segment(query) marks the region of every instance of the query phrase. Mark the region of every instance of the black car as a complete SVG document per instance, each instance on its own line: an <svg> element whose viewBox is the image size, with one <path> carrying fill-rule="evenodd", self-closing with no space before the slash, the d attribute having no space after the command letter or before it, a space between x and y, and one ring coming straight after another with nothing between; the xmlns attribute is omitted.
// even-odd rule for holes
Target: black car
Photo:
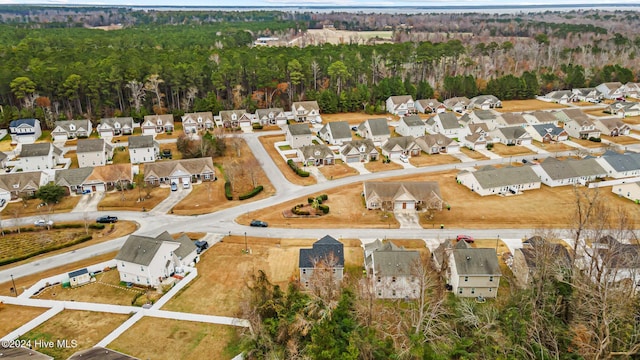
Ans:
<svg viewBox="0 0 640 360"><path fill-rule="evenodd" d="M98 217L96 220L97 223L116 223L118 220L119 219L115 216L100 216L102 217Z"/></svg>
<svg viewBox="0 0 640 360"><path fill-rule="evenodd" d="M268 227L268 224L266 222L258 220L252 220L250 224L250 226L255 227Z"/></svg>
<svg viewBox="0 0 640 360"><path fill-rule="evenodd" d="M196 246L196 253L199 254L208 248L208 242L206 241L197 241L193 244Z"/></svg>

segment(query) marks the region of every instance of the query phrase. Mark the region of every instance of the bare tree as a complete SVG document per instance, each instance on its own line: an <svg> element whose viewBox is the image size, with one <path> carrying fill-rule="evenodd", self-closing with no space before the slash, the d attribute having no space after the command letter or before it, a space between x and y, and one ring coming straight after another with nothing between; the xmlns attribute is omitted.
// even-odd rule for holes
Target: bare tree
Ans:
<svg viewBox="0 0 640 360"><path fill-rule="evenodd" d="M260 161L253 156L248 157L243 163L243 168L245 168L248 175L251 181L253 188L258 187L258 178L261 173L262 169L262 165Z"/></svg>
<svg viewBox="0 0 640 360"><path fill-rule="evenodd" d="M157 106L156 114L163 114L163 102L162 100L165 96L162 92L160 88L161 84L164 83L164 80L160 78L158 74L151 74L147 79L144 85L144 89L149 92L153 93L155 96L155 102Z"/></svg>
<svg viewBox="0 0 640 360"><path fill-rule="evenodd" d="M235 152L238 159L241 155L242 148L244 144L244 139L241 137L236 135L234 136L229 137L229 141Z"/></svg>
<svg viewBox="0 0 640 360"><path fill-rule="evenodd" d="M145 90L145 84L141 83L136 80L129 80L125 86L130 89L131 93L130 102L137 112L139 112L143 104L146 95Z"/></svg>

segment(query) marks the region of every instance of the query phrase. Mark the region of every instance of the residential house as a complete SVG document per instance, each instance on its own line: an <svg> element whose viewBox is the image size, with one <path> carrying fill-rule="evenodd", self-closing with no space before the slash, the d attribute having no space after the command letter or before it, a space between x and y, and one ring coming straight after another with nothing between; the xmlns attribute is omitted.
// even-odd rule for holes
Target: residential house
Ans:
<svg viewBox="0 0 640 360"><path fill-rule="evenodd" d="M465 114L461 117L459 121L463 124L480 123L485 123L491 130L499 126L503 126L506 124L501 120L502 114L494 110L477 110L477 109Z"/></svg>
<svg viewBox="0 0 640 360"><path fill-rule="evenodd" d="M418 112L425 113L441 113L446 111L446 106L442 103L435 99L422 99L415 102L415 108Z"/></svg>
<svg viewBox="0 0 640 360"><path fill-rule="evenodd" d="M399 96L390 96L386 101L386 108L387 112L392 114L397 115L402 117L415 112L415 104L413 99L411 95L403 95Z"/></svg>
<svg viewBox="0 0 640 360"><path fill-rule="evenodd" d="M387 139L387 141L382 144L381 148L382 154L390 159L399 159L401 155L405 155L409 157L414 156L419 156L421 151L420 147L415 143L414 137L410 136L402 136L400 137L394 137Z"/></svg>
<svg viewBox="0 0 640 360"><path fill-rule="evenodd" d="M340 149L340 155L345 163L352 163L374 161L379 159L379 153L374 144L372 140L368 139L361 139L343 143Z"/></svg>
<svg viewBox="0 0 640 360"><path fill-rule="evenodd" d="M589 116L582 111L581 109L577 108L571 108L567 109L564 109L551 112L556 117L556 123L565 123L571 120L577 120L580 122L590 120Z"/></svg>
<svg viewBox="0 0 640 360"><path fill-rule="evenodd" d="M499 126L519 126L523 127L527 125L528 123L527 121L522 114L518 113L504 113L498 118L499 124ZM500 123L501 120L501 125Z"/></svg>
<svg viewBox="0 0 640 360"><path fill-rule="evenodd" d="M559 90L548 93L540 98L541 100L561 104L565 104L577 101L577 95L570 90Z"/></svg>
<svg viewBox="0 0 640 360"><path fill-rule="evenodd" d="M419 252L415 250L408 250L389 241L384 242L377 240L374 242L364 245L365 253L364 265L369 278L376 298L381 299L417 299L421 294L420 266L422 266Z"/></svg>
<svg viewBox="0 0 640 360"><path fill-rule="evenodd" d="M631 129L630 126L619 119L615 118L610 118L606 119L600 118L593 121L595 125L596 129L600 131L602 135L614 137L619 136L629 135Z"/></svg>
<svg viewBox="0 0 640 360"><path fill-rule="evenodd" d="M80 168L84 167L105 166L113 157L113 146L103 139L79 139L77 143L77 151L76 149L78 164Z"/></svg>
<svg viewBox="0 0 640 360"><path fill-rule="evenodd" d="M439 113L426 120L426 132L433 134L440 134L452 138L460 139L466 135L468 130L468 127L460 123L454 113L447 112L443 113Z"/></svg>
<svg viewBox="0 0 640 360"><path fill-rule="evenodd" d="M575 95L577 101L596 103L601 101L602 96L599 91L595 88L575 88L571 90Z"/></svg>
<svg viewBox="0 0 640 360"><path fill-rule="evenodd" d="M492 95L480 95L470 99L469 103L468 108L486 110L496 108L502 108L502 103L496 96Z"/></svg>
<svg viewBox="0 0 640 360"><path fill-rule="evenodd" d="M54 129L51 131L51 135L54 141L65 141L69 139L82 138L86 138L90 136L93 130L93 125L89 119L85 119L83 120L76 120L56 121Z"/></svg>
<svg viewBox="0 0 640 360"><path fill-rule="evenodd" d="M422 149L422 151L430 155L434 154L445 153L456 153L460 152L460 145L454 140L444 135L440 134L429 134L422 136L415 139L416 144Z"/></svg>
<svg viewBox="0 0 640 360"><path fill-rule="evenodd" d="M532 142L532 138L530 134L521 126L512 126L508 127L497 128L487 134L491 142L499 142L508 146L513 145L530 145Z"/></svg>
<svg viewBox="0 0 640 360"><path fill-rule="evenodd" d="M165 132L173 132L174 128L174 119L172 114L166 114L162 115L150 115L144 116L144 119L141 125L142 133L144 135L154 135L159 134Z"/></svg>
<svg viewBox="0 0 640 360"><path fill-rule="evenodd" d="M40 171L36 171L32 172L0 173L0 198L6 201L14 200L24 196L29 197L34 196L39 187L48 183L48 176Z"/></svg>
<svg viewBox="0 0 640 360"><path fill-rule="evenodd" d="M470 133L470 134L463 137L462 145L472 150L481 149L485 149L487 143L486 136L489 130L487 124L483 123L479 123L477 124L469 124L468 128Z"/></svg>
<svg viewBox="0 0 640 360"><path fill-rule="evenodd" d="M183 130L185 134L195 134L201 131L206 130L212 130L215 126L212 112L197 112L195 113L186 113L181 117Z"/></svg>
<svg viewBox="0 0 640 360"><path fill-rule="evenodd" d="M613 283L625 280L634 285L633 289L637 291L637 287L640 286L640 245L622 243L610 235L606 235L593 243L591 251L585 252L595 263L595 273L593 276L595 281L607 283Z"/></svg>
<svg viewBox="0 0 640 360"><path fill-rule="evenodd" d="M607 176L617 179L640 176L640 154L633 152L628 152L621 154L612 151L608 151L598 158L600 165L604 168L607 173Z"/></svg>
<svg viewBox="0 0 640 360"><path fill-rule="evenodd" d="M618 195L626 198L636 203L636 204L640 204L640 182L632 182L628 183L617 184L612 186L612 192Z"/></svg>
<svg viewBox="0 0 640 360"><path fill-rule="evenodd" d="M448 109L455 112L461 113L468 109L469 103L470 105L470 101L468 98L464 97L455 97L446 100L445 99L443 103L446 107Z"/></svg>
<svg viewBox="0 0 640 360"><path fill-rule="evenodd" d="M26 143L22 145L19 157L19 165L16 166L24 171L34 171L48 169L54 169L57 165L62 163L62 150L51 143L38 143L28 144Z"/></svg>
<svg viewBox="0 0 640 360"><path fill-rule="evenodd" d="M322 123L322 119L320 113L320 109L317 101L305 101L301 102L293 102L292 107L292 111L295 121L299 122L303 122L318 123L318 124Z"/></svg>
<svg viewBox="0 0 640 360"><path fill-rule="evenodd" d="M223 110L225 111L220 111L219 116L222 123L223 127L228 128L244 128L251 127L254 120L252 115L245 110Z"/></svg>
<svg viewBox="0 0 640 360"><path fill-rule="evenodd" d="M300 284L307 288L314 288L314 280L326 280L330 279L336 282L342 282L344 271L344 247L342 243L331 236L327 235L314 243L310 249L300 249L299 254L299 272Z"/></svg>
<svg viewBox="0 0 640 360"><path fill-rule="evenodd" d="M411 211L442 210L443 202L438 182L434 181L407 181L403 182L381 181L370 181L363 184L364 190L365 202L367 209L372 210L381 209L387 211Z"/></svg>
<svg viewBox="0 0 640 360"><path fill-rule="evenodd" d="M267 109L257 109L255 114L255 118L261 125L265 126L272 125L283 126L287 125L287 116L282 108L269 108Z"/></svg>
<svg viewBox="0 0 640 360"><path fill-rule="evenodd" d="M347 121L338 121L334 122L330 122L326 124L322 127L318 133L319 137L326 142L331 145L341 145L345 142L351 141L352 137L351 130Z"/></svg>
<svg viewBox="0 0 640 360"><path fill-rule="evenodd" d="M409 136L418 137L424 135L426 130L425 124L423 120L417 115L408 115L401 118L398 125L395 129L396 133L402 136Z"/></svg>
<svg viewBox="0 0 640 360"><path fill-rule="evenodd" d="M167 278L177 273L185 274L185 267L192 266L199 260L196 251L196 247L191 239L185 234L175 239L166 231L154 237L135 235L130 235L116 256L117 268L122 282L131 283L143 286L157 287Z"/></svg>
<svg viewBox="0 0 640 360"><path fill-rule="evenodd" d="M133 176L132 167L130 163L124 164L114 164L103 166L96 166L88 177L81 183L82 190L94 192L104 192L129 186L133 181Z"/></svg>
<svg viewBox="0 0 640 360"><path fill-rule="evenodd" d="M621 118L633 116L640 116L640 103L634 102L619 101L607 106L604 110L605 113L610 113L610 114L619 116Z"/></svg>
<svg viewBox="0 0 640 360"><path fill-rule="evenodd" d="M314 137L311 130L307 124L291 124L287 126L285 136L287 141L292 149L296 149L300 148L304 146L312 145Z"/></svg>
<svg viewBox="0 0 640 360"><path fill-rule="evenodd" d="M582 184L580 185L585 185L600 178L604 178L607 174L604 169L595 158L575 159L559 160L552 157L548 157L539 164L532 167L535 173L539 176L542 183L551 187Z"/></svg>
<svg viewBox="0 0 640 360"><path fill-rule="evenodd" d="M85 360L90 359L113 360L140 360L140 359L129 355L118 352L114 350L109 349L102 347L96 346L88 349L82 350L76 352L70 357L66 360ZM37 358L32 360L38 360Z"/></svg>
<svg viewBox="0 0 640 360"><path fill-rule="evenodd" d="M39 120L30 118L32 119L20 119L11 121L9 127L9 132L11 135L12 143L25 144L33 144L42 134L40 122Z"/></svg>
<svg viewBox="0 0 640 360"><path fill-rule="evenodd" d="M297 148L298 158L302 162L304 166L312 166L331 165L335 163L335 155L331 149L324 144L312 144Z"/></svg>
<svg viewBox="0 0 640 360"><path fill-rule="evenodd" d="M5 153L0 151L0 169L5 169L7 165L8 155Z"/></svg>
<svg viewBox="0 0 640 360"><path fill-rule="evenodd" d="M97 132L101 138L111 138L116 136L127 135L131 135L133 132L133 117L120 117L118 118L102 118L100 123L97 127Z"/></svg>
<svg viewBox="0 0 640 360"><path fill-rule="evenodd" d="M512 271L520 286L525 287L529 285L532 279L537 274L537 268L544 266L547 273L555 276L558 280L562 280L563 270L570 268L571 257L568 250L560 244L552 243L538 236L534 236L524 241L522 248L515 249L513 256Z"/></svg>
<svg viewBox="0 0 640 360"><path fill-rule="evenodd" d="M555 125L558 121L557 117L555 116L553 112L549 111L544 111L539 110L531 112L522 113L523 116L528 123L532 125L543 124L551 124Z"/></svg>
<svg viewBox="0 0 640 360"><path fill-rule="evenodd" d="M386 118L376 118L374 119L369 119L363 122L359 125L357 129L356 134L366 139L369 139L375 142L381 143L385 141L390 138L390 133L389 126Z"/></svg>
<svg viewBox="0 0 640 360"><path fill-rule="evenodd" d="M488 248L472 248L464 241L459 241L452 250L448 262L448 282L451 287L454 294L459 297L475 297L494 298L497 296L498 289L501 276L501 272L497 256L496 249Z"/></svg>
<svg viewBox="0 0 640 360"><path fill-rule="evenodd" d="M629 97L636 98L636 99L640 98L640 83L638 82L629 82L624 85L624 91L626 96Z"/></svg>
<svg viewBox="0 0 640 360"><path fill-rule="evenodd" d="M498 168L491 166L486 166L476 171L470 171L464 170L457 174L457 182L482 196L493 195L498 195L519 194L525 191L530 190L539 189L541 184L539 177L530 166L523 166L515 167L509 166Z"/></svg>
<svg viewBox="0 0 640 360"><path fill-rule="evenodd" d="M533 140L543 143L547 143L563 141L568 140L568 133L562 128L549 123L550 124L544 124L528 125L524 128L529 134Z"/></svg>
<svg viewBox="0 0 640 360"><path fill-rule="evenodd" d="M54 360L54 358L50 356L37 351L31 348L16 346L14 347L3 347L1 352L0 358L5 359L18 360L22 359L37 360ZM16 343L19 343L19 340L16 340Z"/></svg>
<svg viewBox="0 0 640 360"><path fill-rule="evenodd" d="M564 122L564 128L569 136L580 139L600 138L601 134L600 130L597 129L595 123L591 119L585 118L587 119L574 119Z"/></svg>
<svg viewBox="0 0 640 360"><path fill-rule="evenodd" d="M155 141L153 135L143 135L139 136L129 136L129 150L130 160L131 164L148 163L154 162L160 158L160 150L159 143Z"/></svg>
<svg viewBox="0 0 640 360"><path fill-rule="evenodd" d="M76 287L90 283L91 279L91 275L89 273L87 268L83 268L83 269L76 270L68 273L69 281L69 283L72 288Z"/></svg>
<svg viewBox="0 0 640 360"><path fill-rule="evenodd" d="M619 82L610 82L606 83L603 83L595 87L601 93L603 98L608 99L621 99L625 97L625 87Z"/></svg>
<svg viewBox="0 0 640 360"><path fill-rule="evenodd" d="M211 156L204 158L199 158L175 160L165 161L145 164L144 169L144 180L151 184L194 183L201 181L216 181L217 177Z"/></svg>
<svg viewBox="0 0 640 360"><path fill-rule="evenodd" d="M91 167L82 167L75 169L65 169L59 170L55 172L55 178L54 182L56 185L64 187L66 190L67 195L72 194L82 194L83 190L83 185L88 181L86 181L93 172L95 170ZM91 186L87 190L91 191Z"/></svg>

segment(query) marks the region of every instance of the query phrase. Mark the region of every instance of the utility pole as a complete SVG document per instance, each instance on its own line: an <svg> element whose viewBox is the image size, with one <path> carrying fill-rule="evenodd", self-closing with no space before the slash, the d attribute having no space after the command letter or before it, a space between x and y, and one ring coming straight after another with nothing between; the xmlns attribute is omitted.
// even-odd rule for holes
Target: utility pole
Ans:
<svg viewBox="0 0 640 360"><path fill-rule="evenodd" d="M245 245L245 252L248 253L247 237L247 233L245 232L244 231Z"/></svg>
<svg viewBox="0 0 640 360"><path fill-rule="evenodd" d="M15 295L16 298L18 295L18 291L16 287L14 279L12 274L10 275L12 282L13 287L13 291Z"/></svg>

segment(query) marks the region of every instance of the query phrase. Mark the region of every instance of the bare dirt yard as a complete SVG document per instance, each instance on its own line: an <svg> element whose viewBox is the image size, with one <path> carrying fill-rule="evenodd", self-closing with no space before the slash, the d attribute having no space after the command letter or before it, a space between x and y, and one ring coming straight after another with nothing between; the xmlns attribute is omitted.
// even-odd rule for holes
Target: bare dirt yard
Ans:
<svg viewBox="0 0 640 360"><path fill-rule="evenodd" d="M166 199L170 192L169 187L156 187L151 190L148 198L144 190L133 189L122 191L115 191L107 193L97 206L100 211L115 210L142 211L144 208L146 212L152 209L161 202ZM144 197L144 201L139 201L140 197Z"/></svg>
<svg viewBox="0 0 640 360"><path fill-rule="evenodd" d="M365 121L369 119L380 118L393 118L391 114L381 114L377 115L373 114L372 115L364 113L339 113L337 114L322 114L323 123L339 121L347 121L350 126L356 126Z"/></svg>
<svg viewBox="0 0 640 360"><path fill-rule="evenodd" d="M273 160L287 180L294 184L303 186L315 184L316 182L315 178L311 176L307 177L300 177L292 170L282 158L275 148L274 144L277 142L284 141L285 137L282 135L274 135L272 136L264 136L260 137L260 141L269 155Z"/></svg>
<svg viewBox="0 0 640 360"><path fill-rule="evenodd" d="M634 116L632 117L627 117L623 119L624 122L633 125L640 125L640 116ZM1 141L0 143L1 145Z"/></svg>
<svg viewBox="0 0 640 360"><path fill-rule="evenodd" d="M596 142L588 140L579 139L573 138L570 139L570 140L584 147L591 148L597 148L606 147L606 144L604 144L600 142Z"/></svg>
<svg viewBox="0 0 640 360"><path fill-rule="evenodd" d="M49 206L38 206L43 202L39 199L30 199L28 200L21 200L9 202L2 211L2 215L6 218L4 219L38 215L45 216L49 213ZM50 208L52 213L62 213L69 212L74 209L81 197L79 196L64 196L59 202Z"/></svg>
<svg viewBox="0 0 640 360"><path fill-rule="evenodd" d="M541 149L543 149L549 152L555 152L568 151L575 150L575 148L560 142L552 143L543 143L536 141L532 141L532 144L537 147Z"/></svg>
<svg viewBox="0 0 640 360"><path fill-rule="evenodd" d="M491 151L503 157L507 156L526 155L531 155L536 153L523 146L507 146L503 144L499 143L494 143L493 148Z"/></svg>
<svg viewBox="0 0 640 360"><path fill-rule="evenodd" d="M31 307L6 304L0 303L0 317L3 321L0 321L0 338L6 335L35 318L49 309L45 308Z"/></svg>
<svg viewBox="0 0 640 360"><path fill-rule="evenodd" d="M264 271L272 283L279 285L285 288L290 281L296 281L298 274L297 270L300 248L310 248L317 239L288 239L247 237L247 243L250 250L249 254L243 253L245 246L244 236L232 236L224 238L221 242L216 244L204 253L198 266L198 277L181 292L168 302L162 309L167 310L225 316L239 316L241 300L250 276L260 270ZM345 268L354 268L361 267L363 263L363 254L360 241L352 239L338 239L344 244L345 258Z"/></svg>
<svg viewBox="0 0 640 360"><path fill-rule="evenodd" d="M346 164L341 160L336 160L335 164L318 167L318 169L326 179L330 180L337 179L350 176L358 175L359 173L357 170Z"/></svg>
<svg viewBox="0 0 640 360"><path fill-rule="evenodd" d="M566 106L554 103L547 102L535 99L531 99L527 100L508 100L502 101L502 108L495 109L500 112L513 112L534 111L538 110L559 109L566 108Z"/></svg>
<svg viewBox="0 0 640 360"><path fill-rule="evenodd" d="M460 147L461 152L467 156L475 160L488 160L489 158L482 154L476 151L469 149L465 147Z"/></svg>
<svg viewBox="0 0 640 360"><path fill-rule="evenodd" d="M366 163L364 165L367 170L371 172L387 171L401 169L403 168L402 165L398 164L394 162L384 163L380 160L376 160L378 161L370 161Z"/></svg>
<svg viewBox="0 0 640 360"><path fill-rule="evenodd" d="M603 135L600 137L604 140L607 140L615 143L621 145L625 145L636 144L640 143L640 140L637 139L632 137L626 136L616 136L614 137Z"/></svg>
<svg viewBox="0 0 640 360"><path fill-rule="evenodd" d="M413 165L417 167L431 166L436 165L456 163L460 163L460 160L450 155L446 154L440 154L428 155L424 153L421 153L420 156L414 156L409 159L409 162Z"/></svg>
<svg viewBox="0 0 640 360"><path fill-rule="evenodd" d="M21 339L55 341L60 340L77 341L77 347L68 347L38 348L37 350L58 359L66 359L74 353L94 346L97 342L101 340L129 317L129 315L121 314L113 314L85 311L64 310L41 325L21 337Z"/></svg>
<svg viewBox="0 0 640 360"><path fill-rule="evenodd" d="M238 339L241 330L235 327L204 323L167 319L144 317L107 346L111 349L134 356L140 359L210 359L214 360L231 359L241 351L228 348L228 344ZM140 346L142 333L144 337L145 346Z"/></svg>

